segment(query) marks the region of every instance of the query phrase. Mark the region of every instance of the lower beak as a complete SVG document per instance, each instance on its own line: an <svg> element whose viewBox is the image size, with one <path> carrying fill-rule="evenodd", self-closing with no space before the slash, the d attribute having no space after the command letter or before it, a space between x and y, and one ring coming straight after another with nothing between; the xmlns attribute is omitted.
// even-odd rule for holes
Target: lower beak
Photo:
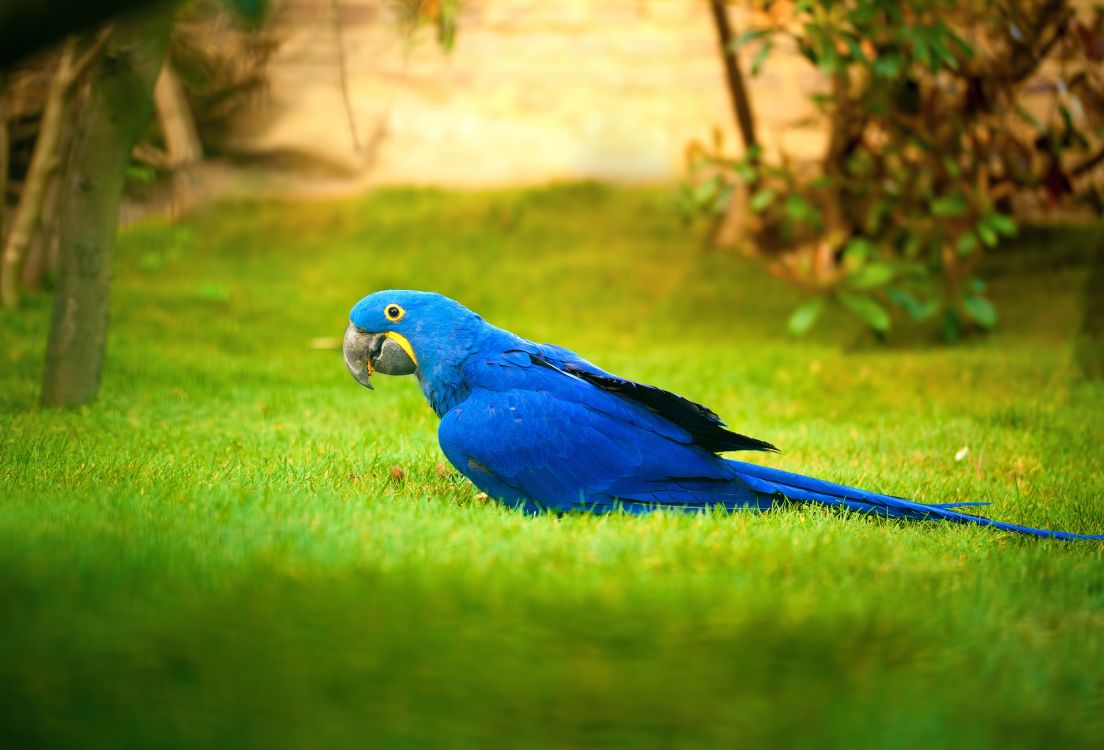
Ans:
<svg viewBox="0 0 1104 750"><path fill-rule="evenodd" d="M373 388L369 377L376 371L390 375L406 375L414 373L417 368L417 363L408 352L410 348L408 343L396 334L388 333L371 333L358 328L351 322L345 332L343 344L343 355L347 368L357 382L369 389Z"/></svg>

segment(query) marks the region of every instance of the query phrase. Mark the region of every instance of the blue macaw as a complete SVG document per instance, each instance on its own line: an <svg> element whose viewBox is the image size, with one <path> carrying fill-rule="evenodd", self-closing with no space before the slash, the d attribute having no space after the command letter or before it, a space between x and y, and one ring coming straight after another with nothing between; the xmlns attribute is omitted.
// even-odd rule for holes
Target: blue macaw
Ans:
<svg viewBox="0 0 1104 750"><path fill-rule="evenodd" d="M362 298L352 309L343 347L345 363L356 380L370 389L373 371L394 375L415 374L430 405L440 419L439 443L450 463L490 497L527 512L574 511L640 513L663 508L695 511L721 505L726 509L769 509L782 499L822 504L895 518L977 524L1039 537L1104 539L1104 535L1084 535L1026 527L960 512L954 508L985 503L923 504L719 456L721 452L743 450L778 451L772 444L729 431L714 411L667 391L614 376L560 346L536 344L486 322L477 314L439 293L389 289Z"/></svg>

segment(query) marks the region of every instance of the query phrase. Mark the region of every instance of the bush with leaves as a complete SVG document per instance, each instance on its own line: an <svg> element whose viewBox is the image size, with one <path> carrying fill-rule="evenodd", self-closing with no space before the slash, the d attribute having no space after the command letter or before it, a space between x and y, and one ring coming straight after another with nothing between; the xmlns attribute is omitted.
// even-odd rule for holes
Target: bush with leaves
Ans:
<svg viewBox="0 0 1104 750"><path fill-rule="evenodd" d="M811 171L752 147L739 158L726 157L719 139L688 148L692 179L680 192L680 203L689 212L747 211L747 237L778 274L817 295L793 314L788 326L797 335L810 329L829 299L840 303L880 334L890 329L894 307L915 319L937 321L944 338L953 340L969 329L990 329L998 317L976 272L984 253L1018 230L1014 212L1033 201L1042 208L1082 201L1099 213L1104 209L1100 180L1104 154L1104 8L1086 10L1066 0L909 0L753 0L753 25L732 41L726 55L746 49L753 54L752 75L765 64L778 40L786 36L822 75L825 86L812 98L831 129L824 159Z"/></svg>

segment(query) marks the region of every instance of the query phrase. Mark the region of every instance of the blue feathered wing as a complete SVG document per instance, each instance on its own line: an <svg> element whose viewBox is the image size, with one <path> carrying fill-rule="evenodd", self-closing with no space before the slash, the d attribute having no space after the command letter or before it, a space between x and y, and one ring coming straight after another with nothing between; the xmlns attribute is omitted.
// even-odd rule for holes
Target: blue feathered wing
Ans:
<svg viewBox="0 0 1104 750"><path fill-rule="evenodd" d="M782 498L828 505L895 518L979 524L1030 535L1061 539L1102 538L1008 524L952 510L960 505L927 505L718 456L720 450L775 450L768 443L727 431L718 417L708 409L669 392L618 378L557 347L530 345L481 359L470 396L441 419L439 441L448 459L479 488L502 501L533 512L575 510L644 512L658 508L703 509L711 507L767 509Z"/></svg>

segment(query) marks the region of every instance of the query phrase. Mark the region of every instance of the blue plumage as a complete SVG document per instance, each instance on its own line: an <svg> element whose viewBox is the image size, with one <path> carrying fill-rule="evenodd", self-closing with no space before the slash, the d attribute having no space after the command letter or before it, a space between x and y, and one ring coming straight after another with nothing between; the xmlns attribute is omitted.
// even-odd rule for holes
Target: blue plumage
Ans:
<svg viewBox="0 0 1104 750"><path fill-rule="evenodd" d="M1104 539L1104 535L1087 536L1004 523L954 510L963 505L927 505L718 456L728 450L777 450L768 443L728 431L714 412L669 392L613 376L562 347L536 344L489 324L454 301L433 293L393 290L371 294L353 307L345 349L346 361L355 377L368 387L372 371L415 373L432 408L440 416L439 442L448 460L481 490L507 504L528 511L646 512L659 508L699 510L711 507L769 509L782 498L913 520L940 520L983 525L1040 537Z"/></svg>

